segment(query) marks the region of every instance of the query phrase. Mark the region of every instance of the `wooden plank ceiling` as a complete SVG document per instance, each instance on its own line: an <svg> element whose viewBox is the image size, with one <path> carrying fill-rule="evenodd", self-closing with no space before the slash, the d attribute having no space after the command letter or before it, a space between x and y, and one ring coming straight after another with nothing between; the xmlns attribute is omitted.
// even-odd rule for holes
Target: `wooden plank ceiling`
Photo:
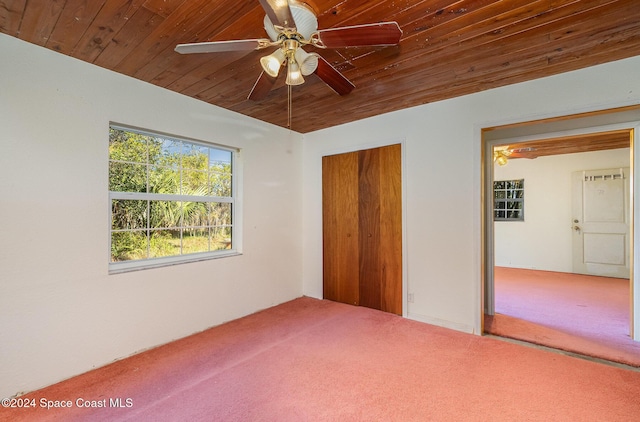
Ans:
<svg viewBox="0 0 640 422"><path fill-rule="evenodd" d="M615 149L630 148L631 142L631 130L612 130L612 131L589 133L590 134L568 136L516 143L511 143L507 146L499 146L495 149L506 149L510 151L509 159L523 158L532 159L543 156L567 154L581 152L589 152Z"/></svg>
<svg viewBox="0 0 640 422"><path fill-rule="evenodd" d="M405 108L612 61L640 54L640 7L637 0L383 0L379 1L343 0L305 0L317 15L320 29L386 21L397 21L404 32L399 46L316 50L357 86L344 98L336 94L314 75L308 76L305 84L293 88L292 130L303 133ZM264 100L257 103L246 99L261 70L258 59L272 51L266 50L249 52L181 55L174 52L175 44L183 43L266 37L262 22L265 13L257 0L5 0L0 2L0 31L4 33L99 66L283 127L287 126L287 90L281 79Z"/></svg>

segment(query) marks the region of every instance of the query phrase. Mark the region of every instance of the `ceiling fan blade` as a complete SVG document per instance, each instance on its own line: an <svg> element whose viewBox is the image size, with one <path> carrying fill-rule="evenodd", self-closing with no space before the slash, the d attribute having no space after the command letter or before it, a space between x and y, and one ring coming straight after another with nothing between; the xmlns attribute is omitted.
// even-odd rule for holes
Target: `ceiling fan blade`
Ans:
<svg viewBox="0 0 640 422"><path fill-rule="evenodd" d="M209 42L179 44L175 47L175 51L181 54L204 53L226 52L233 51L245 51L256 50L267 47L269 45L270 41L266 39L248 39L244 40L219 41Z"/></svg>
<svg viewBox="0 0 640 422"><path fill-rule="evenodd" d="M396 21L379 23L327 29L318 31L317 38L320 47L335 48L365 46L383 46L396 45L399 43L402 31Z"/></svg>
<svg viewBox="0 0 640 422"><path fill-rule="evenodd" d="M355 85L345 77L336 69L323 58L318 55L318 65L314 73L338 94L342 96L350 93L355 87Z"/></svg>
<svg viewBox="0 0 640 422"><path fill-rule="evenodd" d="M270 76L265 72L263 71L257 80L252 89L248 97L249 100L258 101L264 99L268 94L276 82L276 78Z"/></svg>
<svg viewBox="0 0 640 422"><path fill-rule="evenodd" d="M534 152L513 152L509 157L509 159L521 158L530 159L534 159L538 157L538 154Z"/></svg>
<svg viewBox="0 0 640 422"><path fill-rule="evenodd" d="M289 29L295 29L295 23L290 9L288 0L260 0L260 3L269 18L274 25Z"/></svg>
<svg viewBox="0 0 640 422"><path fill-rule="evenodd" d="M521 158L534 159L538 157L539 155L536 148L526 147L519 148L514 148L510 149L509 158Z"/></svg>

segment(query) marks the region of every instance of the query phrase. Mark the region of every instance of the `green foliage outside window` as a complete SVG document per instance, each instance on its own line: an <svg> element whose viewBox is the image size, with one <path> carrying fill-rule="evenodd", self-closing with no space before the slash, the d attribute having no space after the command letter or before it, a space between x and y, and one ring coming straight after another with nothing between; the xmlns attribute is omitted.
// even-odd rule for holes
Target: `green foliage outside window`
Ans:
<svg viewBox="0 0 640 422"><path fill-rule="evenodd" d="M109 134L109 188L111 199L111 262L147 259L215 251L230 248L232 232L232 151L197 144L185 141L146 134L111 126Z"/></svg>
<svg viewBox="0 0 640 422"><path fill-rule="evenodd" d="M516 180L494 181L494 221L524 221L524 179Z"/></svg>

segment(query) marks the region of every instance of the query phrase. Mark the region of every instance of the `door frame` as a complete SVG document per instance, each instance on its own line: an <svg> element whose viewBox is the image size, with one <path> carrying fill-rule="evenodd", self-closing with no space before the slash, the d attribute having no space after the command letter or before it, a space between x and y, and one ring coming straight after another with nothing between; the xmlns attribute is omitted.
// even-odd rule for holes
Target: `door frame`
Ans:
<svg viewBox="0 0 640 422"><path fill-rule="evenodd" d="M640 207L634 207L635 198L640 198L640 183L635 183L634 163L636 159L640 160L640 104L617 108L515 123L511 123L481 128L481 245L480 328L480 333L484 333L484 323L485 315L495 315L494 265L495 261L494 250L495 243L493 213L493 147L497 145L538 140L613 130L628 129L630 133L630 246L631 261L630 266L630 335L633 340L640 341L640 277L634 277L634 268L640 264L640 248L634 248L636 240L640 239L640 224L635 225L633 221L640 221Z"/></svg>

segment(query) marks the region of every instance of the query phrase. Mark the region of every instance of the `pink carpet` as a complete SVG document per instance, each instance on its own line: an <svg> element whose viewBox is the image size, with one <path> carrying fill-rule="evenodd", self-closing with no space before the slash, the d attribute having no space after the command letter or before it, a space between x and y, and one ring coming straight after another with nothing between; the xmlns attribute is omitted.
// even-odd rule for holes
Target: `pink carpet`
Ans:
<svg viewBox="0 0 640 422"><path fill-rule="evenodd" d="M496 316L485 318L485 331L497 335L525 341L634 366L640 367L640 343L630 339L630 299L629 280L564 273L495 267L495 286Z"/></svg>
<svg viewBox="0 0 640 422"><path fill-rule="evenodd" d="M306 298L300 298L112 364L27 395L25 399L68 400L74 404L68 409L0 409L0 421L15 421L387 421L628 421L636 419L640 413L640 373L489 338L462 333L413 321L371 309ZM77 408L77 398L108 403L106 408ZM120 408L107 406L115 397L132 406Z"/></svg>

